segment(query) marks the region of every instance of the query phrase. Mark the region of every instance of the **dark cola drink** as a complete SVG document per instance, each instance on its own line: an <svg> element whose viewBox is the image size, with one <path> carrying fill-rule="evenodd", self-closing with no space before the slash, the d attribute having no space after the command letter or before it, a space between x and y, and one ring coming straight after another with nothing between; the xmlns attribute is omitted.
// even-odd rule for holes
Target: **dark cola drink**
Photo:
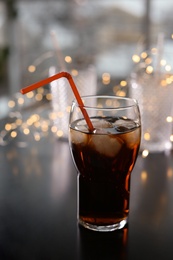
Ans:
<svg viewBox="0 0 173 260"><path fill-rule="evenodd" d="M95 130L92 133L88 132L85 120L78 120L72 123L70 129L70 146L73 157L78 173L78 221L84 226L90 225L90 229L95 229L96 226L111 226L116 227L117 223L127 222L129 210L130 180L130 176L136 160L139 148L141 130L139 125L130 120L122 118L102 118L96 117L91 119Z"/></svg>

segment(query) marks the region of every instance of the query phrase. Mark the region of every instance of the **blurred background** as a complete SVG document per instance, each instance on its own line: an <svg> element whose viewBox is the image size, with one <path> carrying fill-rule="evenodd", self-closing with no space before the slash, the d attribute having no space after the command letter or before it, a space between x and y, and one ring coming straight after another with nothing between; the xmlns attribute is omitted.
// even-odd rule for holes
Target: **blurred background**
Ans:
<svg viewBox="0 0 173 260"><path fill-rule="evenodd" d="M96 71L98 84L97 91L102 93L126 95L127 91L127 84L126 80L133 68L133 64L132 57L134 53L139 52L144 49L149 49L152 44L157 42L159 33L164 33L164 45L171 51L173 43L173 32L172 30L173 18L172 14L173 2L169 0L59 0L0 0L0 118L9 110L6 106L7 100L15 95L22 87L48 76L47 68L56 65L60 71L63 66L69 67L78 64L81 68L90 64L94 65Z"/></svg>

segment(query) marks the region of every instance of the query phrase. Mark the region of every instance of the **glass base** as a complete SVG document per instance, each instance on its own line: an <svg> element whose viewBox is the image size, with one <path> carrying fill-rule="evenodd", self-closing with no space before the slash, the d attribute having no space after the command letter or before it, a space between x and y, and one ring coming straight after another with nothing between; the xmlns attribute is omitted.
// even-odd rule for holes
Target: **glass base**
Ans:
<svg viewBox="0 0 173 260"><path fill-rule="evenodd" d="M79 219L79 225L80 225L90 230L102 232L110 232L124 228L128 221L127 217L126 219L122 220L119 222L111 225L107 225L103 226L93 225L89 223L83 221Z"/></svg>

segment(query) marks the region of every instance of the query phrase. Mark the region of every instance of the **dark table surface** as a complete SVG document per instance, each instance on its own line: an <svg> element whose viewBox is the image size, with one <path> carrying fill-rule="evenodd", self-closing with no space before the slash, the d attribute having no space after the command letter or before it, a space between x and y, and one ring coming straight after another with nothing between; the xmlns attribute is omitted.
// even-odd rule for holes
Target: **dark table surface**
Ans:
<svg viewBox="0 0 173 260"><path fill-rule="evenodd" d="M131 188L130 211L129 223L127 227L122 230L109 233L100 233L79 228L76 222L76 170L73 165L67 142L57 140L53 137L49 135L37 143L32 139L24 145L14 140L5 146L0 146L0 259L16 260L40 260L44 259L48 260L81 259L102 259L106 260L117 259L173 259L173 154L167 155L161 153L151 154L145 158L139 155L131 178Z"/></svg>

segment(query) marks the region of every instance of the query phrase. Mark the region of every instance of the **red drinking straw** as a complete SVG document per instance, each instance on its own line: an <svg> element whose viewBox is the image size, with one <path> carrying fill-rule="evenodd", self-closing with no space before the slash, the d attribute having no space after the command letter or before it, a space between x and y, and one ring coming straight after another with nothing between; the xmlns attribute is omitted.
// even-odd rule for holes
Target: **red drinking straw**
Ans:
<svg viewBox="0 0 173 260"><path fill-rule="evenodd" d="M82 112L87 124L90 131L93 131L94 129L94 128L89 117L87 112L84 108L84 105L79 93L72 77L68 72L61 72L35 83L20 90L21 93L24 94L25 94L36 89L37 88L41 87L44 85L48 84L53 81L63 77L65 77L69 82L75 97Z"/></svg>

